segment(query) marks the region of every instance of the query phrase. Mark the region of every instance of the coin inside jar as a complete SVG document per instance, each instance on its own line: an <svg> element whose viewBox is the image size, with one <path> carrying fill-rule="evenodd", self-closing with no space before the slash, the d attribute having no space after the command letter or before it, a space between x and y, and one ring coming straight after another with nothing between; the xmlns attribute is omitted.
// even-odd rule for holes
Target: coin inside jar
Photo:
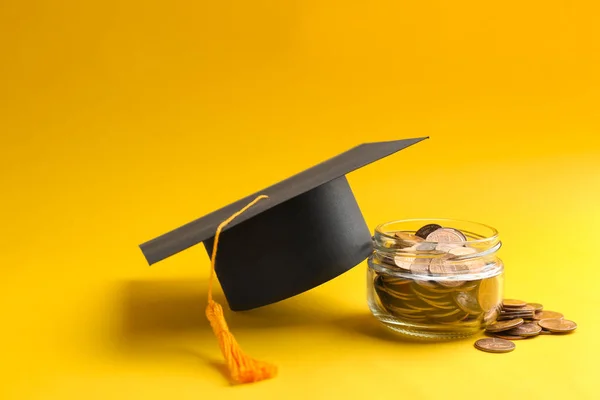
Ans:
<svg viewBox="0 0 600 400"><path fill-rule="evenodd" d="M415 234L415 235L424 239L426 239L428 235L437 230L443 227L437 224L429 224L420 228Z"/></svg>
<svg viewBox="0 0 600 400"><path fill-rule="evenodd" d="M440 228L429 234L425 239L429 242L436 242L441 244L445 244L452 243L461 245L468 240L463 233L455 229L451 228Z"/></svg>
<svg viewBox="0 0 600 400"><path fill-rule="evenodd" d="M411 267L415 261L415 257L405 256L396 256L395 255L394 260L395 265L402 269L409 271L411 270Z"/></svg>
<svg viewBox="0 0 600 400"><path fill-rule="evenodd" d="M424 242L424 239L418 236L403 232L396 232L394 236L396 239L396 243L399 248L409 248L419 243Z"/></svg>

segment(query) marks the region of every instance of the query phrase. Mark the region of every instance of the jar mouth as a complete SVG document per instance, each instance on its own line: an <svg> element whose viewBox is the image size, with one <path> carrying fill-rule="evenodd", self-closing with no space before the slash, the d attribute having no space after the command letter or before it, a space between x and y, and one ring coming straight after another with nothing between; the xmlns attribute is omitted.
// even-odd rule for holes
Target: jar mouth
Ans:
<svg viewBox="0 0 600 400"><path fill-rule="evenodd" d="M465 235L466 239L463 243L469 245L475 245L482 246L486 244L492 245L499 240L499 232L491 226L481 223L465 220L445 218L439 218L435 219L431 218L417 218L415 219L404 219L387 222L376 226L375 230L375 234L386 240L396 240L395 233L399 231L414 233L423 226L431 224L437 224L444 228L451 228L460 230ZM432 241L424 241L423 243L439 244L438 242Z"/></svg>
<svg viewBox="0 0 600 400"><path fill-rule="evenodd" d="M427 280L432 276L440 280L465 279L488 274L496 270L499 262L496 254L502 246L498 231L489 225L465 220L453 219L433 219L406 219L387 222L376 226L373 238L374 251L369 263L370 267L382 273L402 277L406 275L410 277ZM441 238L440 242L422 239L440 228L446 228L445 232L432 236ZM420 230L419 237L397 234L400 232L414 235ZM431 223L439 226L425 227Z"/></svg>

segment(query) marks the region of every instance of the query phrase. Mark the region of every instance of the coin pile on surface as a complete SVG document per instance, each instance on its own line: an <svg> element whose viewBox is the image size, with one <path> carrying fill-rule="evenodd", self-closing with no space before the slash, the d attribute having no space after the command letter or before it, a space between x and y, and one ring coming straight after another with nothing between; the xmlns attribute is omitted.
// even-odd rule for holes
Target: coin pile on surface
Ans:
<svg viewBox="0 0 600 400"><path fill-rule="evenodd" d="M487 265L485 261L476 256L478 250L468 246L467 237L459 230L429 223L413 233L405 232L394 232L394 250L388 258L383 258L382 263L397 271L402 271L401 275L378 273L373 283L381 307L393 316L408 322L427 324L462 325L477 325L495 320L500 310L502 283L497 273L475 278L466 275L483 272Z"/></svg>
<svg viewBox="0 0 600 400"><path fill-rule="evenodd" d="M537 336L541 334L547 335L552 334L563 334L573 332L577 327L576 323L565 319L562 313L544 310L542 305L538 303L528 303L523 301L510 299L503 299L501 309L497 321L487 326L486 333L493 338L481 339L475 342L475 347L480 350L490 352L500 353L512 351L516 346L511 341L525 339Z"/></svg>

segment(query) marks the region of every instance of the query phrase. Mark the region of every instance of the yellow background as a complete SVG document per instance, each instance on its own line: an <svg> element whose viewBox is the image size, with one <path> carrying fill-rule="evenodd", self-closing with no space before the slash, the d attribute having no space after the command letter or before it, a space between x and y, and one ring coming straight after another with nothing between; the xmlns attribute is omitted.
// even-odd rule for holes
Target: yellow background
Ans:
<svg viewBox="0 0 600 400"><path fill-rule="evenodd" d="M0 108L1 262L0 399L66 399L347 398L597 398L599 245L600 207L600 34L596 1L262 1L0 1ZM252 385L231 387L223 374L220 352L203 316L209 261L201 245L148 268L137 245L362 142L424 136L432 139L348 175L369 227L394 219L416 217L466 218L495 226L501 233L506 271L506 296L544 303L547 309L561 311L580 325L575 335L518 341L516 351L502 356L474 351L473 340L418 345L393 339L370 318L365 299L365 262L343 276L312 291L268 308L228 316L231 327L247 353L280 366L279 378Z"/></svg>

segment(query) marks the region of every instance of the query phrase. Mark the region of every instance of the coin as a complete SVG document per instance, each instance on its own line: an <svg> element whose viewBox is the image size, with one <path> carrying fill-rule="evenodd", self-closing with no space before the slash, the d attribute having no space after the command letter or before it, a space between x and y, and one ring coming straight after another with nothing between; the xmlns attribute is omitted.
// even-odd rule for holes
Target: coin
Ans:
<svg viewBox="0 0 600 400"><path fill-rule="evenodd" d="M541 332L542 328L536 323L525 323L521 325L503 332L502 333L503 335L516 336L525 336L523 337L537 336Z"/></svg>
<svg viewBox="0 0 600 400"><path fill-rule="evenodd" d="M472 314L480 314L482 311L476 298L471 294L467 292L458 292L454 294L454 299L456 303L461 309L467 313Z"/></svg>
<svg viewBox="0 0 600 400"><path fill-rule="evenodd" d="M435 243L423 242L413 246L416 251L425 252L429 252L435 250L436 250L436 245Z"/></svg>
<svg viewBox="0 0 600 400"><path fill-rule="evenodd" d="M421 258L422 259L414 258L409 268L412 274L419 275L429 275L430 269L429 271L430 262L429 260Z"/></svg>
<svg viewBox="0 0 600 400"><path fill-rule="evenodd" d="M534 315L534 320L553 319L561 319L564 317L562 313L551 311L544 310L540 312L536 312Z"/></svg>
<svg viewBox="0 0 600 400"><path fill-rule="evenodd" d="M528 304L525 302L520 300L508 299L504 299L502 303L503 308L511 308L509 309L520 308L524 307Z"/></svg>
<svg viewBox="0 0 600 400"><path fill-rule="evenodd" d="M515 319L506 321L498 321L487 326L486 329L487 332L500 332L508 330L512 328L514 328L523 324L524 320L520 318Z"/></svg>
<svg viewBox="0 0 600 400"><path fill-rule="evenodd" d="M573 321L561 319L555 318L557 319L543 319L538 322L539 326L551 332L556 333L564 333L573 331L577 328L577 324Z"/></svg>
<svg viewBox="0 0 600 400"><path fill-rule="evenodd" d="M383 292L396 299L404 301L409 301L415 299L415 296L405 294L405 293L395 291L391 288L383 287L385 288L379 289Z"/></svg>
<svg viewBox="0 0 600 400"><path fill-rule="evenodd" d="M463 311L455 307L452 311L436 313L430 313L428 316L433 319L437 322L454 322L464 318L465 314Z"/></svg>
<svg viewBox="0 0 600 400"><path fill-rule="evenodd" d="M475 347L479 350L494 353L504 353L509 352L515 349L515 344L508 340L497 338L486 338L475 341Z"/></svg>
<svg viewBox="0 0 600 400"><path fill-rule="evenodd" d="M491 323L497 319L498 315L498 309L496 308L494 308L484 313L483 322L484 325L490 324Z"/></svg>
<svg viewBox="0 0 600 400"><path fill-rule="evenodd" d="M500 317L513 318L520 317L530 319L534 319L534 307L527 305L526 306L518 309L509 309L503 308L500 314Z"/></svg>
<svg viewBox="0 0 600 400"><path fill-rule="evenodd" d="M447 297L447 295L445 294L435 294L427 293L423 290L419 289L420 288L414 285L412 287L413 292L419 297L423 299L433 300L434 301L438 301Z"/></svg>
<svg viewBox="0 0 600 400"><path fill-rule="evenodd" d="M390 275L380 275L381 280L387 285L401 285L410 284L412 280L404 278L392 276Z"/></svg>
<svg viewBox="0 0 600 400"><path fill-rule="evenodd" d="M386 307L390 310L397 314L412 315L421 314L421 311L403 307L399 307L391 304L387 304Z"/></svg>
<svg viewBox="0 0 600 400"><path fill-rule="evenodd" d="M414 261L415 261L415 257L401 256L396 256L395 255L394 260L395 265L402 269L407 270L411 270L411 267Z"/></svg>
<svg viewBox="0 0 600 400"><path fill-rule="evenodd" d="M450 243L462 245L466 242L467 239L462 232L452 228L441 228L434 231L427 236L426 239L429 242L435 242L444 244L448 244Z"/></svg>
<svg viewBox="0 0 600 400"><path fill-rule="evenodd" d="M455 263L451 262L448 258L444 257L440 257L438 258L432 259L430 264L429 269L432 274L447 275L464 274L469 272L469 268L465 265L460 263Z"/></svg>
<svg viewBox="0 0 600 400"><path fill-rule="evenodd" d="M488 312L493 309L497 307L501 300L500 283L497 276L488 279L484 279L480 282L478 290L478 301L480 305L484 312Z"/></svg>
<svg viewBox="0 0 600 400"><path fill-rule="evenodd" d="M526 304L534 308L535 312L539 312L543 310L543 305L538 303L528 303Z"/></svg>
<svg viewBox="0 0 600 400"><path fill-rule="evenodd" d="M529 338L525 336L521 336L511 335L507 334L507 332L502 332L498 333L488 333L490 336L507 340L521 340Z"/></svg>
<svg viewBox="0 0 600 400"><path fill-rule="evenodd" d="M435 250L441 252L449 253L451 250L463 246L462 244L458 243L438 243L436 246Z"/></svg>
<svg viewBox="0 0 600 400"><path fill-rule="evenodd" d="M422 301L439 309L444 310L455 310L456 306L450 302L440 302L432 300L430 300L426 298L421 298Z"/></svg>
<svg viewBox="0 0 600 400"><path fill-rule="evenodd" d="M399 248L403 249L405 248L409 248L416 245L416 244L424 241L424 239L418 236L411 234L403 232L396 232L394 236L397 240L397 244Z"/></svg>
<svg viewBox="0 0 600 400"><path fill-rule="evenodd" d="M429 234L441 228L441 226L436 224L429 224L420 228L415 234L415 235L424 239L426 239Z"/></svg>
<svg viewBox="0 0 600 400"><path fill-rule="evenodd" d="M463 258L467 258L461 263L471 272L476 272L480 271L486 267L485 261L480 258L473 255L478 253L476 249L469 247L454 247L447 252L452 255L451 259L455 259L462 260ZM464 257L466 256L472 256L470 257Z"/></svg>

